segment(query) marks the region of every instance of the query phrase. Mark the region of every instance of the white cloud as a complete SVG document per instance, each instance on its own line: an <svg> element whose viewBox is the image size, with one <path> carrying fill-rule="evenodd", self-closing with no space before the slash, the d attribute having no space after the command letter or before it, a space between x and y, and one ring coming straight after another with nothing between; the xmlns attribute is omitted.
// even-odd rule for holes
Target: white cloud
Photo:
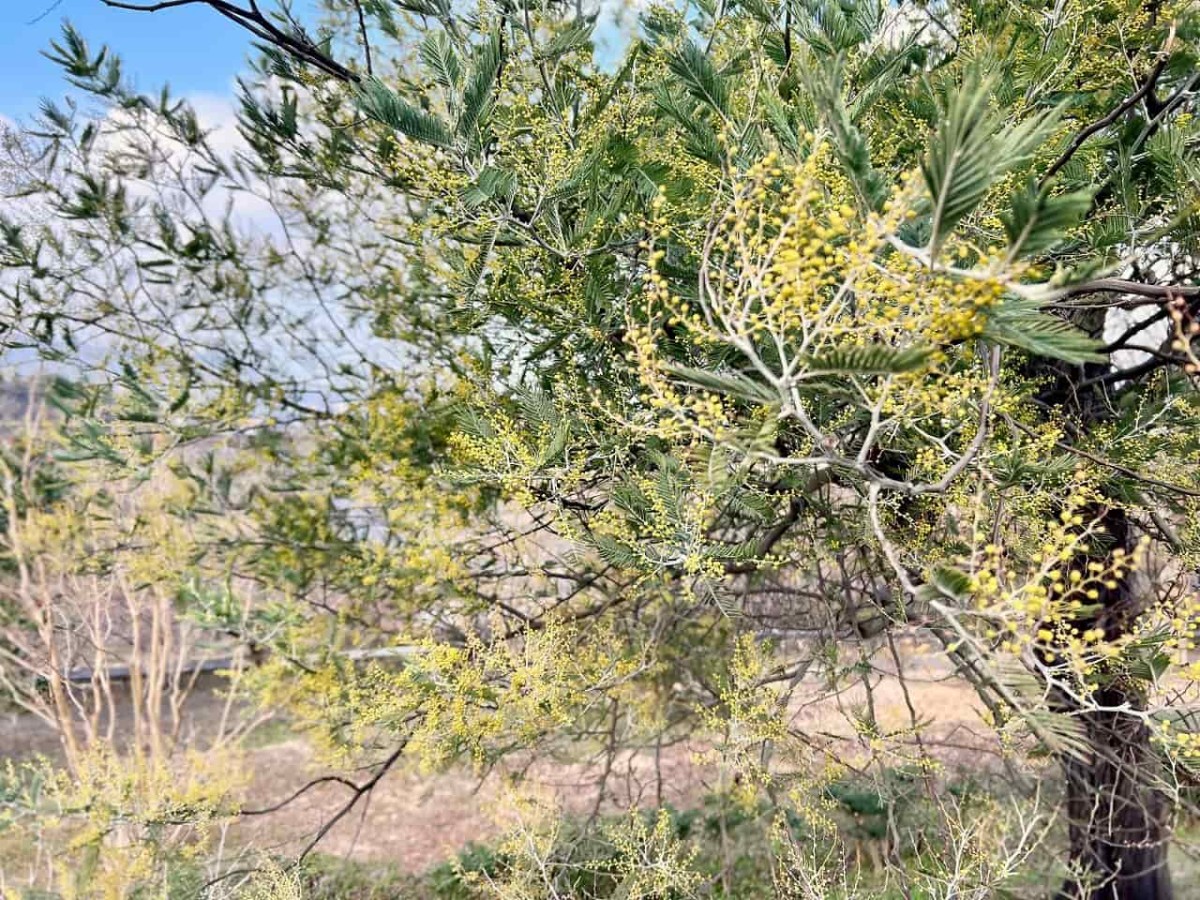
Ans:
<svg viewBox="0 0 1200 900"><path fill-rule="evenodd" d="M1133 369L1152 358L1152 351L1158 352L1171 333L1171 324L1169 318L1163 317L1158 321L1146 326L1123 348L1113 352L1110 357L1113 369L1119 371ZM1106 343L1113 343L1135 326L1148 320L1161 311L1158 305L1145 305L1129 309L1114 308L1107 311L1104 322L1103 339Z"/></svg>
<svg viewBox="0 0 1200 900"><path fill-rule="evenodd" d="M294 391L316 405L361 390L377 370L407 371L417 364L403 342L374 336L370 285L400 285L405 250L380 238L380 230L390 228L397 215L395 197L384 187L303 193L303 184L288 182L285 190L300 190L298 197L285 194L280 184L257 178L249 167L215 184L205 184L206 159L153 115L117 110L98 121L101 132L86 159L70 157L71 164L95 174L118 171L130 198L146 202L135 228L154 240L157 229L149 208L161 203L186 237L189 223L198 228L203 220L219 228L227 213L240 236L241 262L251 274L253 296L244 299L234 288L211 292L204 275L180 267L169 280L144 280L139 272L134 248L86 256L71 246L75 228L84 242L92 226L97 247L110 240L103 222L81 222L70 228L44 203L46 215L34 216L36 197L21 201L22 220L49 228L66 240L60 251L47 250L47 263L64 278L48 287L47 300L83 313L93 308L101 295L118 310L119 320L163 348L177 347L219 366L225 353L253 362L244 377L276 377L291 383ZM212 156L227 160L249 150L236 123L239 104L231 94L195 94L182 98L193 108ZM101 329L79 326L73 333L80 351L73 354L81 370L93 370L127 342ZM316 242L307 215L321 216L327 241ZM26 360L0 353L0 367L24 365ZM26 270L10 270L0 278L36 278ZM239 284L240 271L227 284Z"/></svg>
<svg viewBox="0 0 1200 900"><path fill-rule="evenodd" d="M138 118L137 114L121 109L113 109L100 122L102 137L96 144L102 152L130 160L151 160L183 177L176 179L182 183L198 175L206 162L203 157L176 138L166 126L151 117ZM263 197L262 185L252 180L239 184L226 180L210 187L201 199L199 210L212 219L223 219L227 209L235 227L249 234L279 235L280 224L271 204ZM211 151L218 158L230 160L248 148L238 129L236 103L233 97L209 93L195 93L181 98L193 109ZM163 183L139 183L137 179L126 179L132 194L146 198L163 198ZM179 201L186 203L193 198L169 189Z"/></svg>
<svg viewBox="0 0 1200 900"><path fill-rule="evenodd" d="M245 144L237 128L237 107L232 97L210 93L193 93L184 98L194 110L205 128L210 131L209 141L217 152L229 154L244 148Z"/></svg>
<svg viewBox="0 0 1200 900"><path fill-rule="evenodd" d="M1131 263L1120 273L1121 277L1159 285L1186 283L1195 267L1195 257L1175 241L1161 240L1142 247L1133 246L1126 248L1126 259L1137 261L1135 265ZM1151 359L1154 352L1161 352L1172 334L1172 322L1163 314L1156 322L1147 325L1131 338L1126 346L1112 353L1110 357L1112 368L1118 372L1135 368ZM1146 304L1128 309L1114 308L1106 312L1102 337L1106 343L1114 343L1132 328L1163 312L1159 304ZM1140 299L1134 295L1125 295L1124 299L1131 302Z"/></svg>

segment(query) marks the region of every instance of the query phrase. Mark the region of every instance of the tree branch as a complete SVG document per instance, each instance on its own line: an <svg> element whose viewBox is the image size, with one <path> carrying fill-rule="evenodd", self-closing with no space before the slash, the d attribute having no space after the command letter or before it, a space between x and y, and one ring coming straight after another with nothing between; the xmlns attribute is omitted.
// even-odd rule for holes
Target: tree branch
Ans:
<svg viewBox="0 0 1200 900"><path fill-rule="evenodd" d="M1152 92L1168 61L1167 48L1164 48L1152 69L1138 89L1109 113L1078 132L1068 147L1041 177L1038 185L1043 186L1068 163L1075 154L1091 136L1116 122L1121 116Z"/></svg>
<svg viewBox="0 0 1200 900"><path fill-rule="evenodd" d="M196 4L206 6L253 34L256 38L278 47L299 59L346 83L357 84L362 80L360 76L325 53L306 38L299 38L285 32L264 15L253 0L249 8L244 8L222 0L162 0L152 3L137 3L126 0L101 0L105 5L114 8L142 12L154 12Z"/></svg>
<svg viewBox="0 0 1200 900"><path fill-rule="evenodd" d="M297 864L303 861L338 822L351 812L361 799L369 794L399 759L407 744L407 738L382 762L378 771L360 786L354 786L352 796L331 818L326 821L297 857Z"/></svg>
<svg viewBox="0 0 1200 900"><path fill-rule="evenodd" d="M1057 298L1066 298L1095 293L1126 293L1149 299L1153 302L1165 301L1178 297L1200 297L1200 286L1188 286L1151 284L1116 278L1101 278L1066 287ZM1111 306L1122 308L1132 308L1136 306L1151 304L1135 301L1122 301Z"/></svg>

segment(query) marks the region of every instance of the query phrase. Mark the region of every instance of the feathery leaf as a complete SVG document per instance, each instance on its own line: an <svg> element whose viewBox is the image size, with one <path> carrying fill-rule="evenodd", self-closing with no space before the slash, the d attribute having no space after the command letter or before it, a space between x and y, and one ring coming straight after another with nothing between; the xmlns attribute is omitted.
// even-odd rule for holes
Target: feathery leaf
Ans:
<svg viewBox="0 0 1200 900"><path fill-rule="evenodd" d="M451 146L452 138L445 125L435 116L409 104L378 79L370 79L360 87L358 97L359 106L369 117L400 132L413 139L443 148Z"/></svg>
<svg viewBox="0 0 1200 900"><path fill-rule="evenodd" d="M1041 311L1037 302L1010 298L991 310L982 335L985 340L1022 349L1034 355L1055 359L1074 364L1106 361L1106 357L1099 353L1100 343L1093 339L1065 320Z"/></svg>
<svg viewBox="0 0 1200 900"><path fill-rule="evenodd" d="M926 364L933 352L933 348L914 347L898 348L881 345L862 345L829 349L806 357L802 361L804 369L812 373L866 375L903 373L920 369Z"/></svg>
<svg viewBox="0 0 1200 900"><path fill-rule="evenodd" d="M668 64L672 72L679 76L690 93L699 100L723 115L728 114L729 94L728 87L708 55L694 43L688 41L680 49L678 53L671 57Z"/></svg>
<svg viewBox="0 0 1200 900"><path fill-rule="evenodd" d="M1033 151L1047 136L1056 116L1052 114L1001 127L998 117L988 106L992 81L971 74L947 101L942 124L931 140L922 168L931 199L930 255L935 259L946 238L960 221L977 207L997 179L1007 171L1029 158Z"/></svg>
<svg viewBox="0 0 1200 900"><path fill-rule="evenodd" d="M1034 255L1048 249L1061 240L1065 232L1076 224L1091 206L1093 190L1083 190L1052 196L1047 188L1039 188L1031 181L1027 188L1013 197L1011 211L1002 217L1009 244L1010 259Z"/></svg>
<svg viewBox="0 0 1200 900"><path fill-rule="evenodd" d="M457 131L460 136L470 137L486 117L487 111L491 104L494 86L499 74L502 58L502 48L501 39L498 33L494 33L477 49L463 96L462 108L457 125Z"/></svg>

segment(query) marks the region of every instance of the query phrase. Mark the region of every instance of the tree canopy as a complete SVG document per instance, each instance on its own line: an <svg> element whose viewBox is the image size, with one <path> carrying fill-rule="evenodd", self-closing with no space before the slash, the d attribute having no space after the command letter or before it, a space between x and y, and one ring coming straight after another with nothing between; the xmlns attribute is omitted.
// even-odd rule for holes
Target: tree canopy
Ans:
<svg viewBox="0 0 1200 900"><path fill-rule="evenodd" d="M1200 172L1196 110L1200 15L1193 3L1131 0L900 2L726 0L650 5L634 14L548 0L324 0L314 19L217 0L190 0L245 26L260 55L241 85L237 135L211 132L186 101L136 91L114 55L68 28L50 52L81 99L47 104L20 147L25 167L0 230L5 343L14 364L41 359L53 416L7 454L5 577L13 579L13 630L54 646L55 589L33 598L47 568L108 579L171 601L175 616L255 648L236 689L322 740L331 767L369 766L333 819L348 815L393 767L469 764L484 772L539 758L649 751L686 740L705 741L731 803L767 811L776 896L881 897L879 883L856 883L841 854L813 855L844 785L865 783L891 804L898 772L929 795L933 820L912 864L892 833L884 881L902 897L1001 897L1033 872L1073 899L1171 897L1165 857L1200 761L1195 650L1200 556ZM710 878L657 812L619 826L602 865L564 850L549 819L530 824L504 873L475 887L496 896L738 896L731 871ZM1013 783L1014 810L946 792L943 731L911 697L915 646L935 655L980 698L980 744ZM866 693L845 731L808 728L796 709L859 685ZM909 721L884 723L872 697L881 680L902 685ZM191 809L201 820L238 813L233 799ZM33 652L5 637L4 654L28 663ZM57 687L63 668L51 659L37 675Z"/></svg>

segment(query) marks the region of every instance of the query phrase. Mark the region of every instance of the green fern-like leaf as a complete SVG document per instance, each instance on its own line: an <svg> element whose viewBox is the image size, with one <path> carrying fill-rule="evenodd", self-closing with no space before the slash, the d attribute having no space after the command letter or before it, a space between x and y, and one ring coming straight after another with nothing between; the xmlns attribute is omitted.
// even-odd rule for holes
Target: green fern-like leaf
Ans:
<svg viewBox="0 0 1200 900"><path fill-rule="evenodd" d="M435 116L413 106L402 99L378 79L370 79L363 84L359 91L358 100L360 108L371 118L415 140L443 148L451 146L452 138L446 126Z"/></svg>
<svg viewBox="0 0 1200 900"><path fill-rule="evenodd" d="M451 90L457 90L462 77L462 67L457 53L446 32L436 31L428 35L421 45L420 53L423 63L433 74L436 81L444 87Z"/></svg>
<svg viewBox="0 0 1200 900"><path fill-rule="evenodd" d="M672 92L664 85L660 84L655 87L653 96L657 109L683 126L687 133L685 142L689 151L698 158L719 166L722 156L722 149L715 132L709 124L693 112L695 102Z"/></svg>
<svg viewBox="0 0 1200 900"><path fill-rule="evenodd" d="M576 50L585 49L590 43L594 23L594 19L585 18L577 22L573 22L536 50L535 56L540 59L554 59L565 55Z"/></svg>
<svg viewBox="0 0 1200 900"><path fill-rule="evenodd" d="M483 120L492 101L495 83L498 77L502 60L502 46L499 34L495 33L477 49L463 95L462 108L457 125L458 135L468 138L472 137Z"/></svg>
<svg viewBox="0 0 1200 900"><path fill-rule="evenodd" d="M812 373L862 375L896 374L918 370L926 364L933 352L933 348L918 347L898 348L880 345L863 345L834 348L806 357L802 362L805 369Z"/></svg>
<svg viewBox="0 0 1200 900"><path fill-rule="evenodd" d="M841 62L834 58L821 66L815 66L804 73L805 83L821 119L832 135L834 148L851 178L857 194L868 209L879 209L886 199L888 187L883 177L873 168L867 141L855 124L843 98L844 80Z"/></svg>
<svg viewBox="0 0 1200 900"><path fill-rule="evenodd" d="M701 48L689 41L682 46L677 54L670 59L669 67L683 82L689 93L724 116L728 113L729 95L728 87L722 77L717 71L711 59Z"/></svg>
<svg viewBox="0 0 1200 900"><path fill-rule="evenodd" d="M1047 743L1047 750L1059 756L1067 756L1080 761L1090 760L1093 749L1082 722L1065 714L1050 710L1028 709L1023 712L1023 717Z"/></svg>
<svg viewBox="0 0 1200 900"><path fill-rule="evenodd" d="M977 207L999 176L1029 158L1033 151L1048 135L1056 116L1048 115L1001 127L998 117L989 107L991 81L972 74L947 101L942 125L932 139L921 168L931 197L930 253L935 257L944 241L960 221Z"/></svg>
<svg viewBox="0 0 1200 900"><path fill-rule="evenodd" d="M1065 320L1041 311L1039 304L1033 301L1009 299L991 310L982 336L985 340L1022 349L1034 355L1076 364L1107 361L1099 351L1101 344Z"/></svg>
<svg viewBox="0 0 1200 900"><path fill-rule="evenodd" d="M463 192L463 200L468 206L477 207L494 198L506 200L512 196L516 184L515 177L511 172L488 166L481 171L473 184L469 185Z"/></svg>
<svg viewBox="0 0 1200 900"><path fill-rule="evenodd" d="M782 101L770 94L766 94L763 99L764 112L771 131L783 147L793 153L799 153L799 139L795 129L788 115L788 111Z"/></svg>
<svg viewBox="0 0 1200 900"><path fill-rule="evenodd" d="M717 393L763 404L777 403L779 399L778 394L767 385L741 374L729 372L717 372L682 366L668 366L668 371L689 384Z"/></svg>
<svg viewBox="0 0 1200 900"><path fill-rule="evenodd" d="M829 56L854 49L864 42L873 32L872 18L878 16L878 10L872 11L873 4L869 2L856 4L857 8L848 9L833 0L808 0L798 5L807 9L808 15L800 18L797 27L802 39L819 53Z"/></svg>
<svg viewBox="0 0 1200 900"><path fill-rule="evenodd" d="M611 564L626 569L633 569L642 566L642 560L626 545L610 535L597 534L592 536L591 540L601 558Z"/></svg>
<svg viewBox="0 0 1200 900"><path fill-rule="evenodd" d="M1083 190L1053 196L1046 188L1038 188L1032 181L1024 190L1012 197L1012 210L1002 218L1009 243L1009 253L1012 258L1035 255L1048 249L1060 241L1067 230L1077 224L1091 206L1093 190Z"/></svg>

